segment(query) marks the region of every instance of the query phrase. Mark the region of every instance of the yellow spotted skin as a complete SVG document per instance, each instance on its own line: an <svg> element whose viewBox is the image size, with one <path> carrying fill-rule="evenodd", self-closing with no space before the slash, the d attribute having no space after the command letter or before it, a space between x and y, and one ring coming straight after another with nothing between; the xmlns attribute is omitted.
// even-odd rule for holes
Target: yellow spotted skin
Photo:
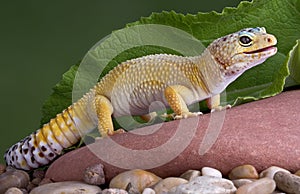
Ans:
<svg viewBox="0 0 300 194"><path fill-rule="evenodd" d="M186 57L164 54L150 55L127 61L120 64L103 77L97 85L78 101L67 108L38 130L14 145L5 152L5 159L7 164L20 169L29 170L48 164L61 154L63 149L70 147L79 141L83 135L97 127L102 137L115 134L111 116L116 117L127 115L138 115L147 120L151 119L155 114L149 111L150 105L153 111L157 111L162 107L153 105L154 101L159 101L173 110L175 120L199 115L199 113L193 113L188 110L188 105L207 99L209 108L213 111L224 109L220 105L220 93L245 71L263 62L277 52L275 36L268 34L264 27L244 29L220 38L212 42L200 56Z"/></svg>

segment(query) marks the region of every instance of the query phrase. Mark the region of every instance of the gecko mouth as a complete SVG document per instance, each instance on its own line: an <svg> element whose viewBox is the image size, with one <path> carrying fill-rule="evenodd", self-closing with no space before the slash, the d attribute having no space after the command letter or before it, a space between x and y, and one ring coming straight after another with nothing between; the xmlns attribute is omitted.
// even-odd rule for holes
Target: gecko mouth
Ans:
<svg viewBox="0 0 300 194"><path fill-rule="evenodd" d="M263 49L253 50L255 51L243 52L246 54L252 54L266 52L276 52L277 51L277 47L275 46L268 46L270 47L261 48Z"/></svg>

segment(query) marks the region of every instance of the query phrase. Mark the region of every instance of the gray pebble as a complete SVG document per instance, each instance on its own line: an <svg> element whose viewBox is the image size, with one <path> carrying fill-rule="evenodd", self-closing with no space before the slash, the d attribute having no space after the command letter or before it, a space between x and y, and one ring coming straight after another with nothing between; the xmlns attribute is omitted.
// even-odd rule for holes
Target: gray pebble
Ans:
<svg viewBox="0 0 300 194"><path fill-rule="evenodd" d="M105 176L102 164L97 164L86 168L84 172L83 179L86 183L93 185L101 185L105 183Z"/></svg>
<svg viewBox="0 0 300 194"><path fill-rule="evenodd" d="M300 192L300 177L296 175L288 173L281 171L279 171L274 175L274 179L278 188L283 191L289 193L295 194L299 194Z"/></svg>
<svg viewBox="0 0 300 194"><path fill-rule="evenodd" d="M199 176L201 177L197 177L188 183L186 184L179 185L176 189L172 194L189 194L193 193L210 194L234 194L236 190L235 186L233 185L232 181L225 179L217 177L207 176Z"/></svg>

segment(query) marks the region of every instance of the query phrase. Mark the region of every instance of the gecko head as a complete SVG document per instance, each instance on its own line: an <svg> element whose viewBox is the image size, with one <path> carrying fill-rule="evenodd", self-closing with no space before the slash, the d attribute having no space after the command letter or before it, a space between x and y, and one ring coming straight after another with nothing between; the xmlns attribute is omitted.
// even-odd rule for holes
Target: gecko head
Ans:
<svg viewBox="0 0 300 194"><path fill-rule="evenodd" d="M276 46L277 40L275 36L267 33L264 27L258 27L254 28L248 28L244 29L232 34L225 36L214 41L208 48L210 52L215 60L220 66L221 71L223 72L225 77L231 78L236 78L244 72L244 71L264 62L268 58L276 54L277 50Z"/></svg>

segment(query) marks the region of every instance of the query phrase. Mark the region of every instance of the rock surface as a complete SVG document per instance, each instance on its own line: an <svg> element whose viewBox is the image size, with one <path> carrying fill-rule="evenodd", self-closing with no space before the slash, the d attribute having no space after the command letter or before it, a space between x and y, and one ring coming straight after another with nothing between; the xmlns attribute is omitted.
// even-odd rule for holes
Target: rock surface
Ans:
<svg viewBox="0 0 300 194"><path fill-rule="evenodd" d="M150 126L135 130L129 133L120 134L116 135L111 138L103 139L95 143L68 153L58 159L51 165L45 176L55 181L72 180L81 180L84 169L92 164L99 163L103 163L107 181L127 168L145 168L161 177L178 176L189 169L200 169L205 166L209 166L218 169L226 176L234 167L245 164L252 164L259 172L271 166L281 166L290 171L294 172L300 168L300 159L298 154L300 151L300 143L299 139L300 129L299 104L300 94L300 90L296 90L283 93L277 96L254 102L249 103L235 107L226 111L226 115L224 122L222 116L225 112L218 112L188 119L178 120ZM164 145L172 139L179 133L176 146L170 146L156 152L150 152L160 145ZM173 158L167 158L167 161L156 161L160 159L166 160L166 154L173 154ZM128 152L120 151L120 147L125 148L130 151L135 152ZM137 152L140 150L145 151L150 156ZM179 148L187 142L185 149ZM139 135L147 132L150 135ZM218 124L222 124L219 132ZM149 162L156 164L151 166ZM195 135L193 130L196 127ZM208 131L208 126L212 127ZM107 159L106 156L112 157Z"/></svg>

